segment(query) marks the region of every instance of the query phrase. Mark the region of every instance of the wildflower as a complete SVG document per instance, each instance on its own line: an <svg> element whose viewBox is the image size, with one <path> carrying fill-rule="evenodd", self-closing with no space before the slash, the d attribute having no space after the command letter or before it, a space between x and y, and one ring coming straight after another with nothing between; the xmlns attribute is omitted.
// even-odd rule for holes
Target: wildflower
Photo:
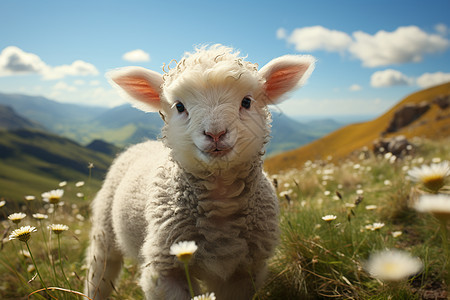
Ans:
<svg viewBox="0 0 450 300"><path fill-rule="evenodd" d="M357 206L353 203L345 203L345 207L348 208L354 208Z"/></svg>
<svg viewBox="0 0 450 300"><path fill-rule="evenodd" d="M387 186L391 186L392 184L393 183L389 180L388 179L384 180L384 185Z"/></svg>
<svg viewBox="0 0 450 300"><path fill-rule="evenodd" d="M415 205L415 209L420 212L424 212L432 214L439 219L445 220L450 218L450 196L442 194L436 195L424 195L420 197L418 201Z"/></svg>
<svg viewBox="0 0 450 300"><path fill-rule="evenodd" d="M12 221L12 222L16 224L20 223L22 219L26 217L26 215L27 214L19 212L21 213L14 213L8 216L8 219Z"/></svg>
<svg viewBox="0 0 450 300"><path fill-rule="evenodd" d="M207 293L203 295L196 296L193 298L191 299L194 300L215 300L216 298L214 293Z"/></svg>
<svg viewBox="0 0 450 300"><path fill-rule="evenodd" d="M31 273L35 272L36 269L34 265L33 264L29 264L27 268L27 272Z"/></svg>
<svg viewBox="0 0 450 300"><path fill-rule="evenodd" d="M28 195L24 197L26 199L24 200L31 201L35 200L35 196L31 195Z"/></svg>
<svg viewBox="0 0 450 300"><path fill-rule="evenodd" d="M56 189L58 190L52 190L48 192L46 192L41 195L44 201L53 204L57 204L60 200L64 193L65 192L61 189Z"/></svg>
<svg viewBox="0 0 450 300"><path fill-rule="evenodd" d="M18 229L14 230L11 234L10 233L9 240L18 239L23 242L27 242L30 238L31 237L31 233L37 231L36 227L30 226L23 226Z"/></svg>
<svg viewBox="0 0 450 300"><path fill-rule="evenodd" d="M372 231L380 230L383 226L384 227L385 224L384 223L380 223L376 222L377 223L373 223L372 226Z"/></svg>
<svg viewBox="0 0 450 300"><path fill-rule="evenodd" d="M390 281L397 281L418 273L422 268L422 262L417 258L412 256L406 252L398 250L386 250L371 255L368 261L365 265L365 269L374 277L381 280Z"/></svg>
<svg viewBox="0 0 450 300"><path fill-rule="evenodd" d="M63 187L67 185L67 181L63 181L59 183L59 187Z"/></svg>
<svg viewBox="0 0 450 300"><path fill-rule="evenodd" d="M57 234L61 234L63 232L68 230L70 228L66 225L60 224L52 224L47 227L52 230L53 233Z"/></svg>
<svg viewBox="0 0 450 300"><path fill-rule="evenodd" d="M82 193L76 193L76 196L79 198L83 198L84 196L84 194Z"/></svg>
<svg viewBox="0 0 450 300"><path fill-rule="evenodd" d="M373 230L373 225L371 224L367 224L369 225L365 225L365 229L368 230Z"/></svg>
<svg viewBox="0 0 450 300"><path fill-rule="evenodd" d="M88 168L90 169L94 168L94 164L91 162L88 163Z"/></svg>
<svg viewBox="0 0 450 300"><path fill-rule="evenodd" d="M81 187L84 186L85 182L83 181L78 181L80 182L76 182L75 186L77 187Z"/></svg>
<svg viewBox="0 0 450 300"><path fill-rule="evenodd" d="M182 241L172 245L170 248L170 254L173 255L177 256L177 257L180 261L185 263L189 262L197 248L198 248L194 241Z"/></svg>
<svg viewBox="0 0 450 300"><path fill-rule="evenodd" d="M5 206L6 202L7 201L2 200L1 202L0 200L0 208L4 206Z"/></svg>
<svg viewBox="0 0 450 300"><path fill-rule="evenodd" d="M38 213L36 213L32 215L33 217L34 218L38 220L41 220L49 218L47 217L49 216L44 214Z"/></svg>
<svg viewBox="0 0 450 300"><path fill-rule="evenodd" d="M337 217L338 216L332 215L327 215L321 218L323 219L323 220L329 223L330 222L334 221Z"/></svg>
<svg viewBox="0 0 450 300"><path fill-rule="evenodd" d="M420 168L416 167L409 171L408 170L408 174L411 180L416 182L420 182L428 189L436 192L444 186L446 177L450 175L450 165L448 161L444 161L440 163L436 163L429 165L423 165Z"/></svg>
<svg viewBox="0 0 450 300"><path fill-rule="evenodd" d="M394 238L396 238L402 235L402 231L395 231L391 233Z"/></svg>
<svg viewBox="0 0 450 300"><path fill-rule="evenodd" d="M358 189L357 191L356 189L356 194L359 195L363 195L364 194L364 190L360 189Z"/></svg>
<svg viewBox="0 0 450 300"><path fill-rule="evenodd" d="M364 208L366 208L366 210L373 210L377 209L377 205L368 205Z"/></svg>

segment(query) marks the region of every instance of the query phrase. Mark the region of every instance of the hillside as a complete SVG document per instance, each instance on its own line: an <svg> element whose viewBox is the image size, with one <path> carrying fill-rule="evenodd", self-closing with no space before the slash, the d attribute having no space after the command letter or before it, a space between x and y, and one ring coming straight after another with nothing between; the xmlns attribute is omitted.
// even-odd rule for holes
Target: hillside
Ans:
<svg viewBox="0 0 450 300"><path fill-rule="evenodd" d="M43 129L43 127L37 123L29 120L18 115L14 110L14 109L8 106L0 105L0 129L7 130L11 130L25 128L30 128Z"/></svg>
<svg viewBox="0 0 450 300"><path fill-rule="evenodd" d="M267 159L265 162L265 168L269 173L273 173L291 168L299 168L308 160L314 160L323 159L330 156L335 160L339 160L347 156L354 151L366 147L371 148L374 141L382 137L387 137L397 135L404 135L408 138L416 136L434 139L450 136L450 109L447 107L441 107L437 101L444 96L450 95L450 83L440 85L417 92L408 96L399 102L387 112L374 120L362 123L352 124L339 129L326 136L297 149L280 154ZM407 106L419 106L423 104L430 108L417 119L407 126L399 128L394 132L386 132L392 121L397 111Z"/></svg>
<svg viewBox="0 0 450 300"><path fill-rule="evenodd" d="M11 131L0 131L0 197L17 200L21 199L26 195L31 194L36 196L48 190L56 188L58 183L62 181L73 181L88 180L88 163L94 163L91 180L91 187L97 190L114 156L106 154L86 148L71 140L43 132L23 129Z"/></svg>

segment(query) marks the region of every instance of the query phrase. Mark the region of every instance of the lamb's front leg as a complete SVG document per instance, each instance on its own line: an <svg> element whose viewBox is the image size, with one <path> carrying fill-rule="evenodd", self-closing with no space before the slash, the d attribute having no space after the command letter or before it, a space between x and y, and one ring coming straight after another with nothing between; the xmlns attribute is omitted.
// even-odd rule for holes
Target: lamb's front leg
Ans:
<svg viewBox="0 0 450 300"><path fill-rule="evenodd" d="M145 294L147 300L178 300L191 299L189 288L185 274L182 268L173 270L160 274L150 266L144 266L141 274L140 284ZM199 288L195 281L192 282L194 289L194 293L198 293Z"/></svg>

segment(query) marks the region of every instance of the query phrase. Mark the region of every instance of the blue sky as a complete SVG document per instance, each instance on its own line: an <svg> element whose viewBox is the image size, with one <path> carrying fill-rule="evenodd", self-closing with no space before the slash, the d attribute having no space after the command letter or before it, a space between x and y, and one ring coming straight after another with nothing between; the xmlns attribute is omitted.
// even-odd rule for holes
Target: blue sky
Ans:
<svg viewBox="0 0 450 300"><path fill-rule="evenodd" d="M417 90L450 80L450 1L391 1L264 1L208 1L204 0L178 1L22 1L0 1L0 92L39 95L59 101L93 105L115 106L124 103L107 82L104 75L108 70L129 65L139 65L161 72L162 65L182 56L185 51L191 51L195 45L221 43L238 49L252 61L262 66L273 58L286 54L311 54L318 59L316 69L306 85L277 108L290 116L369 115L379 115L407 95ZM126 52L133 57L136 61L127 60Z"/></svg>

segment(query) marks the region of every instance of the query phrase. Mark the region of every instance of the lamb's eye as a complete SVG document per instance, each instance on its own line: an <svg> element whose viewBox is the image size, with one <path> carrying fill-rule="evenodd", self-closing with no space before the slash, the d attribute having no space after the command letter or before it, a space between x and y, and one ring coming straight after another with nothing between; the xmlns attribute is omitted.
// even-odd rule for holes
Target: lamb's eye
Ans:
<svg viewBox="0 0 450 300"><path fill-rule="evenodd" d="M177 104L175 105L178 111L179 112L181 113L185 111L185 109L184 105L180 102L177 102L179 103L175 103Z"/></svg>
<svg viewBox="0 0 450 300"><path fill-rule="evenodd" d="M241 106L246 109L249 109L251 106L252 99L251 98L247 96L248 97L244 97L241 103Z"/></svg>

